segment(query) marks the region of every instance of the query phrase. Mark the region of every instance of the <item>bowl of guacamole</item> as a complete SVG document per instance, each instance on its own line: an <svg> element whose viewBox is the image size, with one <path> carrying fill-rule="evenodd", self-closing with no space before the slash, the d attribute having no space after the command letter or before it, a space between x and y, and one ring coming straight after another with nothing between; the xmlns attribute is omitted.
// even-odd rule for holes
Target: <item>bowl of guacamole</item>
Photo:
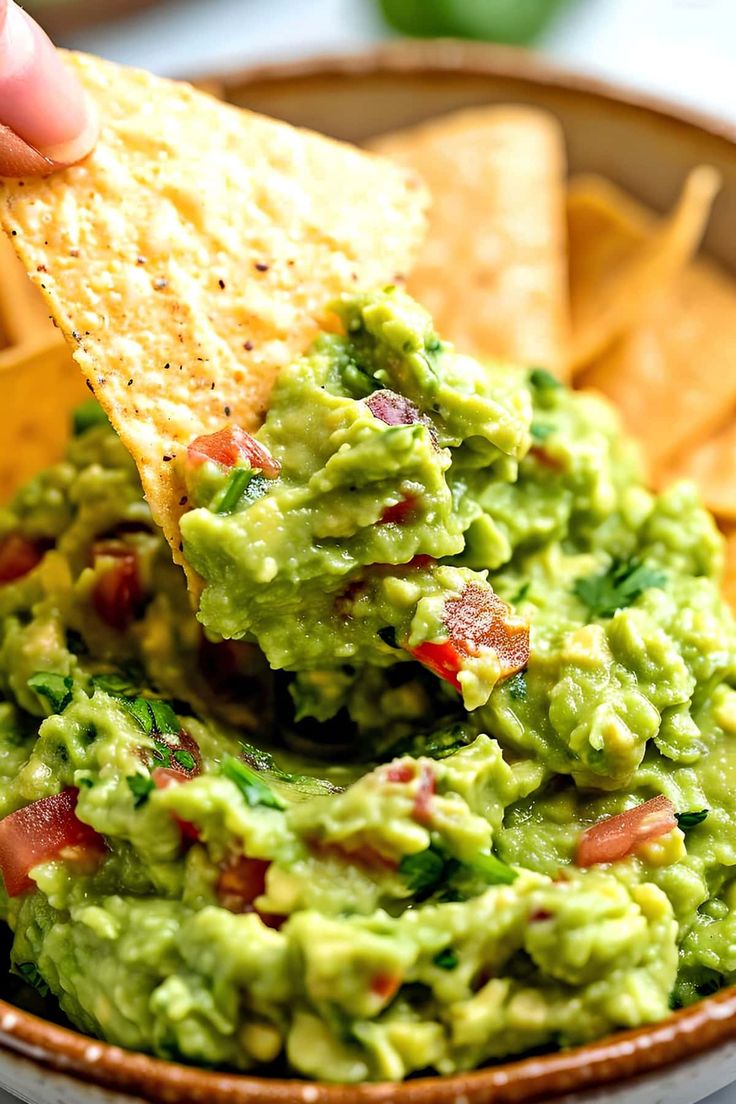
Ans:
<svg viewBox="0 0 736 1104"><path fill-rule="evenodd" d="M569 1054L604 1061L606 1036L647 1039L647 1030L733 984L736 736L736 622L722 591L725 540L692 481L676 481L657 494L613 404L592 391L573 389L544 367L468 355L437 333L431 314L398 286L347 292L329 306L333 324L281 369L259 430L232 425L192 439L182 454L181 552L202 583L197 610L145 499L135 464L94 399L76 408L65 453L21 486L0 512L0 917L7 942L7 994L16 1005L73 1027L83 1049L112 1055L104 1081L164 1100L167 1068L194 1067L182 1099L238 1099L262 1086L263 1098L359 1100L373 1082L396 1083L394 1100L429 1082L480 1102L497 1072L531 1056ZM138 1074L115 1074L127 1051L151 1056Z"/></svg>

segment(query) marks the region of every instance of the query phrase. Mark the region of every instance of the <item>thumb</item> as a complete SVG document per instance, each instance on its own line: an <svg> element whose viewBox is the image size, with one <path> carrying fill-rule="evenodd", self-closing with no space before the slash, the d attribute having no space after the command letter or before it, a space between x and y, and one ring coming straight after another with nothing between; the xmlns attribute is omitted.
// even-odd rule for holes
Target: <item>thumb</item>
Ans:
<svg viewBox="0 0 736 1104"><path fill-rule="evenodd" d="M45 33L13 0L0 0L0 177L45 174L81 159L92 149L97 136L97 120L91 105L77 79L65 65Z"/></svg>

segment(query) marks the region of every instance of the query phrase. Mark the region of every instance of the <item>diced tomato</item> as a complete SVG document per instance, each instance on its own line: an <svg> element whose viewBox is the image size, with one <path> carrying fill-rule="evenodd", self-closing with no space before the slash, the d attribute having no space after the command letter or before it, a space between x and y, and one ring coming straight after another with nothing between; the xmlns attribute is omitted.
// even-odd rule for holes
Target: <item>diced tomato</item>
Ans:
<svg viewBox="0 0 736 1104"><path fill-rule="evenodd" d="M201 755L198 745L183 729L177 739L177 747L188 752L194 760L194 767L188 768L180 765L171 754L171 765L167 767L155 767L151 773L151 777L156 787L162 790L185 782L198 775L201 771ZM197 825L173 814L173 818L180 830L183 839L189 842L197 842L200 838L200 833Z"/></svg>
<svg viewBox="0 0 736 1104"><path fill-rule="evenodd" d="M501 665L500 677L505 678L525 668L529 658L529 625L513 614L509 606L499 598L491 589L469 584L458 597L448 600L444 608L443 621L450 639L441 643L426 642L411 650L413 657L459 690L460 686L458 675L468 657L477 655L485 648L496 652Z"/></svg>
<svg viewBox="0 0 736 1104"><path fill-rule="evenodd" d="M180 782L188 780L200 774L202 765L200 748L196 742L186 730L181 729L177 735L169 735L157 734L155 738L156 748L150 751L147 757L148 762L155 764L156 760L165 764L157 769L167 772L175 780Z"/></svg>
<svg viewBox="0 0 736 1104"><path fill-rule="evenodd" d="M415 770L412 764L406 763L401 763L394 766L390 766L386 772L386 779L391 782L401 783L404 784L412 781L415 776Z"/></svg>
<svg viewBox="0 0 736 1104"><path fill-rule="evenodd" d="M0 584L6 584L24 576L37 566L44 554L44 544L26 538L15 532L7 535L0 540Z"/></svg>
<svg viewBox="0 0 736 1104"><path fill-rule="evenodd" d="M415 512L418 504L418 500L417 495L409 494L393 505L386 507L379 519L379 524L403 524L409 520Z"/></svg>
<svg viewBox="0 0 736 1104"><path fill-rule="evenodd" d="M382 972L373 976L370 985L371 992L383 1000L387 1002L394 997L401 985L401 978L399 975L387 972Z"/></svg>
<svg viewBox="0 0 736 1104"><path fill-rule="evenodd" d="M415 766L410 763L398 763L388 768L385 775L387 781L404 784L412 783L416 779L418 783L412 810L412 816L418 823L427 824L431 819L432 812L431 805L431 800L436 791L436 778L431 768L425 765L420 768L418 775Z"/></svg>
<svg viewBox="0 0 736 1104"><path fill-rule="evenodd" d="M585 830L578 841L575 858L576 865L583 867L621 860L633 853L642 844L667 833L676 827L677 822L674 808L670 800L660 795L622 813L605 819Z"/></svg>
<svg viewBox="0 0 736 1104"><path fill-rule="evenodd" d="M545 448L538 446L532 446L529 450L528 455L533 457L543 466L556 471L562 471L564 466L557 458L552 456Z"/></svg>
<svg viewBox="0 0 736 1104"><path fill-rule="evenodd" d="M413 818L418 822L427 825L432 819L432 798L436 791L436 779L433 771L426 765L420 769L419 781L412 811Z"/></svg>
<svg viewBox="0 0 736 1104"><path fill-rule="evenodd" d="M76 816L77 788L69 788L56 795L40 799L0 820L0 867L8 896L14 897L33 889L34 884L28 875L40 863L58 859L80 862L98 862L106 851L103 837Z"/></svg>
<svg viewBox="0 0 736 1104"><path fill-rule="evenodd" d="M415 659L441 678L450 683L456 690L460 691L461 687L457 677L463 662L463 654L450 641L441 643L426 642L411 650L411 653Z"/></svg>
<svg viewBox="0 0 736 1104"><path fill-rule="evenodd" d="M419 410L417 406L404 396L389 389L382 389L373 393L364 400L366 405L374 416L379 420L390 426L421 424L425 425L429 430L433 443L436 444L436 429L430 418Z"/></svg>
<svg viewBox="0 0 736 1104"><path fill-rule="evenodd" d="M265 892L266 876L271 861L240 856L233 857L222 866L217 885L217 893L221 905L234 913L256 912L266 926L278 929L282 926L286 917L274 914L261 912L254 907L255 900Z"/></svg>
<svg viewBox="0 0 736 1104"><path fill-rule="evenodd" d="M246 460L252 469L263 473L266 477L275 478L279 475L281 466L278 460L272 456L270 452L241 427L235 425L226 427L214 433L197 437L188 447L187 454L190 467L197 467L208 461L212 461L224 467L231 467Z"/></svg>
<svg viewBox="0 0 736 1104"><path fill-rule="evenodd" d="M120 541L100 541L91 546L93 567L99 567L102 560L109 561L100 571L92 593L92 603L97 614L104 623L118 631L125 631L140 612L143 596L139 572L137 555L134 549Z"/></svg>

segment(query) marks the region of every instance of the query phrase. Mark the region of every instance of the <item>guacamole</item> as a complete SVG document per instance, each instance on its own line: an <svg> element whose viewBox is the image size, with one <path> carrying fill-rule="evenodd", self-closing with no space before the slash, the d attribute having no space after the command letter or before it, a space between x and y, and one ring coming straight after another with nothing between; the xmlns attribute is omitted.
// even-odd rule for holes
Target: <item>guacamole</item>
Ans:
<svg viewBox="0 0 736 1104"><path fill-rule="evenodd" d="M204 582L197 616L143 499L134 465L94 406L80 411L66 459L33 479L0 516L0 911L12 931L11 970L52 999L79 1029L126 1047L205 1066L284 1071L332 1081L397 1080L419 1070L449 1073L533 1049L563 1047L652 1021L736 978L733 868L736 863L736 629L719 591L723 541L690 484L652 496L610 407L591 394L573 394L541 369L475 362L440 342L422 308L392 289L337 304L338 326L280 375L264 425L254 439L235 427L191 443L186 466L188 509L182 520L184 553Z"/></svg>

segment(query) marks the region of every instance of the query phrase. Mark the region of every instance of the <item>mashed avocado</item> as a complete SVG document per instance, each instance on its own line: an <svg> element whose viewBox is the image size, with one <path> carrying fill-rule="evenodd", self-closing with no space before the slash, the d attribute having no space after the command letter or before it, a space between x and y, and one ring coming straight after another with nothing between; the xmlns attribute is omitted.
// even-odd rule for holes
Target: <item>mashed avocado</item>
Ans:
<svg viewBox="0 0 736 1104"><path fill-rule="evenodd" d="M13 931L13 972L55 998L74 1025L118 1044L194 1063L248 1069L285 1062L299 1074L329 1080L400 1079L419 1069L447 1073L534 1048L565 1046L654 1020L736 978L733 868L736 863L736 630L719 592L721 538L688 484L651 496L610 408L592 395L570 393L542 370L477 364L438 341L423 310L389 290L340 304L341 334L325 334L308 354L282 372L265 425L227 464L211 443L192 443L187 476L191 509L181 523L186 555L205 580L198 622L164 540L153 527L132 462L108 426L82 415L65 460L32 480L0 516L0 914Z"/></svg>

